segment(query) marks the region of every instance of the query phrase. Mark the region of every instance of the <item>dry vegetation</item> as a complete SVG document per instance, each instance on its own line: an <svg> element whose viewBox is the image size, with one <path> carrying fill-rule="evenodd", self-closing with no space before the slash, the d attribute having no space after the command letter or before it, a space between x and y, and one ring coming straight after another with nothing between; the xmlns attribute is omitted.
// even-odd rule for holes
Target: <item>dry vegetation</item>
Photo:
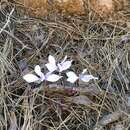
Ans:
<svg viewBox="0 0 130 130"><path fill-rule="evenodd" d="M11 1L1 0L0 7L0 130L128 130L130 126L130 101L128 102L130 95L130 18L129 20L130 12L130 6L129 1L116 1L118 0L110 1L102 0L103 5L100 0L96 4L96 1L83 1L83 6L78 8L78 5L75 1L77 10L72 8L71 3L73 0L69 2L69 6L66 2L65 5L59 3L46 9L42 8L44 3L39 3L40 0L28 0L29 2L36 1L32 4L25 2L20 4L21 0L17 1ZM35 65L38 64L44 69L49 54L53 55L59 60L63 58L66 54L70 58L74 59L72 70L78 73L87 68L88 73L99 77L99 81L92 81L86 84L79 82L73 85L63 80L54 84L46 83L38 84L34 83L30 84L26 83L22 78L23 75L33 70ZM53 7L60 7L57 9ZM105 3L109 1L111 3ZM35 10L34 12L30 10Z"/></svg>

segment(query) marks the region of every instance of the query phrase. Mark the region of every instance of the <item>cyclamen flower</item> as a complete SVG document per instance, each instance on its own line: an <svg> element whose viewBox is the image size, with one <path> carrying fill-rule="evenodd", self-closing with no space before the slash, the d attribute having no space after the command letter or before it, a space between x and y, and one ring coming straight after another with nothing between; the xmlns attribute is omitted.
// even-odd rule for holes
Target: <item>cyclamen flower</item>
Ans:
<svg viewBox="0 0 130 130"><path fill-rule="evenodd" d="M68 61L70 60L67 60L67 56L65 56L65 57L62 61L62 62L57 64L59 71L60 72L64 71L65 70L69 69L72 63L72 60Z"/></svg>
<svg viewBox="0 0 130 130"><path fill-rule="evenodd" d="M72 60L68 61L70 60L67 60L67 56L66 55L64 59L63 59L61 63L57 63L56 65L56 61L54 57L50 55L49 55L48 59L49 63L45 64L45 65L50 72L53 72L57 70L60 72L64 71L65 70L69 69L72 63Z"/></svg>
<svg viewBox="0 0 130 130"><path fill-rule="evenodd" d="M68 82L73 83L77 81L78 79L84 82L88 82L93 79L98 80L98 77L94 77L93 75L88 75L84 73L86 73L86 69L84 69L82 73L78 76L72 71L66 73L67 77L68 77L67 80Z"/></svg>
<svg viewBox="0 0 130 130"><path fill-rule="evenodd" d="M44 75L41 71L41 69L39 65L36 65L34 70L37 75L31 74L27 74L23 76L23 79L29 83L36 82L40 81L41 82L45 80L51 82L55 82L59 80L59 79L63 77L55 74L50 73L52 72L48 72L48 73Z"/></svg>

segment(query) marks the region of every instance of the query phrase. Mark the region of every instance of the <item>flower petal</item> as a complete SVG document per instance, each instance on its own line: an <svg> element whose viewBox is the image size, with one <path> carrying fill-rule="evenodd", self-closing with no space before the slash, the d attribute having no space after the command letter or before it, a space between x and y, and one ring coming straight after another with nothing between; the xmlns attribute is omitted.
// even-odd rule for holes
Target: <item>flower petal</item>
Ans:
<svg viewBox="0 0 130 130"><path fill-rule="evenodd" d="M69 77L76 76L77 76L73 71L70 71L65 74Z"/></svg>
<svg viewBox="0 0 130 130"><path fill-rule="evenodd" d="M56 64L55 58L51 55L49 55L48 58L49 63L54 64L52 65Z"/></svg>
<svg viewBox="0 0 130 130"><path fill-rule="evenodd" d="M60 64L58 64L59 70L59 72L61 72L70 68L72 63L72 61L65 61L64 63Z"/></svg>
<svg viewBox="0 0 130 130"><path fill-rule="evenodd" d="M83 69L82 74L85 74L87 71L87 69Z"/></svg>
<svg viewBox="0 0 130 130"><path fill-rule="evenodd" d="M67 77L67 81L72 83L77 82L75 81L79 78L74 72L70 71L71 72L67 72L66 74L68 78Z"/></svg>
<svg viewBox="0 0 130 130"><path fill-rule="evenodd" d="M47 75L46 80L50 82L55 82L59 80L59 79L63 77L55 74L49 74L51 75Z"/></svg>
<svg viewBox="0 0 130 130"><path fill-rule="evenodd" d="M55 58L53 56L49 55L48 58L49 63L45 64L45 65L50 72L52 72L56 70L57 68Z"/></svg>
<svg viewBox="0 0 130 130"><path fill-rule="evenodd" d="M35 75L31 74L27 74L23 76L23 78L26 82L30 83L38 81L40 79Z"/></svg>
<svg viewBox="0 0 130 130"><path fill-rule="evenodd" d="M80 79L84 82L88 82L93 79L98 80L98 77L94 77L93 75L80 75Z"/></svg>
<svg viewBox="0 0 130 130"><path fill-rule="evenodd" d="M45 64L45 65L50 72L52 72L56 70L57 70L57 66L54 64L49 63Z"/></svg>
<svg viewBox="0 0 130 130"><path fill-rule="evenodd" d="M42 73L41 72L40 80L43 81L45 80L45 75Z"/></svg>
<svg viewBox="0 0 130 130"><path fill-rule="evenodd" d="M34 70L37 75L40 76L41 76L41 72L42 74L41 69L39 65L36 65Z"/></svg>

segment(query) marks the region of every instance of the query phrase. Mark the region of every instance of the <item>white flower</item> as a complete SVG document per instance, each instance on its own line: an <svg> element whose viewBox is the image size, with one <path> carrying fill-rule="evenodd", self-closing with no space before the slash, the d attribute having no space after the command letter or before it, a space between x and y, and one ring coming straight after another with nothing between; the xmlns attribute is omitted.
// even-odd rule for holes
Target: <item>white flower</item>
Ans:
<svg viewBox="0 0 130 130"><path fill-rule="evenodd" d="M66 55L62 62L57 64L59 71L60 72L64 71L65 70L69 69L72 63L72 60L69 61L68 59L66 62L67 57Z"/></svg>
<svg viewBox="0 0 130 130"><path fill-rule="evenodd" d="M73 71L70 71L66 73L67 77L68 77L67 80L68 82L72 83L76 82L79 78Z"/></svg>
<svg viewBox="0 0 130 130"><path fill-rule="evenodd" d="M67 60L66 61L67 57L66 55L65 57L61 63L56 64L56 61L54 57L50 55L49 55L48 59L49 63L45 64L45 65L50 72L53 72L57 70L60 72L64 71L65 70L69 69L72 63L72 59L71 61Z"/></svg>
<svg viewBox="0 0 130 130"><path fill-rule="evenodd" d="M45 76L45 80L51 82L55 82L62 78L63 77L55 74L50 73L52 72L48 72Z"/></svg>
<svg viewBox="0 0 130 130"><path fill-rule="evenodd" d="M45 81L45 76L41 71L41 69L39 65L36 65L34 70L35 72L38 76L37 76L33 74L27 74L23 76L23 79L29 83L40 81L41 83L44 79Z"/></svg>
<svg viewBox="0 0 130 130"><path fill-rule="evenodd" d="M59 80L59 79L63 77L55 74L53 74L50 72L45 75L41 72L41 69L39 65L36 65L34 70L37 75L37 76L33 74L27 74L23 76L23 79L29 83L40 81L41 82L45 80L51 82L55 82Z"/></svg>
<svg viewBox="0 0 130 130"><path fill-rule="evenodd" d="M98 78L93 76L94 75L80 75L80 78L78 78L84 82L88 82L93 79L98 80Z"/></svg>
<svg viewBox="0 0 130 130"><path fill-rule="evenodd" d="M88 82L93 79L98 80L98 77L94 77L93 75L89 75L85 74L87 70L85 68L82 73L79 75L79 79L83 81L84 82Z"/></svg>
<svg viewBox="0 0 130 130"><path fill-rule="evenodd" d="M77 81L78 79L84 82L88 82L93 79L97 80L98 78L99 77L95 77L92 75L88 75L84 73L86 73L86 69L84 69L82 73L78 76L72 71L66 73L67 77L68 77L67 80L68 82L73 83Z"/></svg>

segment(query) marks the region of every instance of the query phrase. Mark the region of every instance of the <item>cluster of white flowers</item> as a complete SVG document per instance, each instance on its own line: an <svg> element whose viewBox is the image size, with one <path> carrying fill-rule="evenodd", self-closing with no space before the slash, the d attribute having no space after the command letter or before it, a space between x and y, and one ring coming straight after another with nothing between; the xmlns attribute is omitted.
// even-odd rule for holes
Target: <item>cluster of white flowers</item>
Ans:
<svg viewBox="0 0 130 130"><path fill-rule="evenodd" d="M50 55L48 57L48 63L44 65L47 67L47 68L49 72L48 71L45 75L41 70L41 69L39 65L36 65L34 71L36 74L37 75L31 74L27 74L23 76L23 79L29 83L36 82L42 82L44 81L55 82L61 79L62 78L64 77L60 75L62 74L61 73L66 70L67 70L71 67L72 63L72 60L67 60L67 56L65 56L65 57L61 62L57 63L54 57ZM95 77L92 75L88 75L84 73L86 73L86 69L84 69L82 73L77 76L75 72L71 71L66 72L67 77L67 81L71 83L74 83L78 80L80 80L84 82L88 82L92 79L93 79L97 80L98 78L99 77ZM59 72L59 75L54 73L55 72Z"/></svg>

